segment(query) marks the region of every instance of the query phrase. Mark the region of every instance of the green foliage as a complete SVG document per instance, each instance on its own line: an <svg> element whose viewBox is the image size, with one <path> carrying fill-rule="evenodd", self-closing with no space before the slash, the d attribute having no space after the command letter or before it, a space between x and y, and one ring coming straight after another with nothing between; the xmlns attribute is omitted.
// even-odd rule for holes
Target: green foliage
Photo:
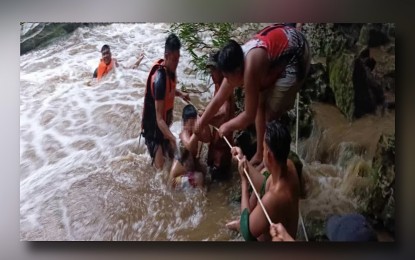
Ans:
<svg viewBox="0 0 415 260"><path fill-rule="evenodd" d="M176 34L180 39L185 49L189 52L192 57L192 62L197 72L206 72L206 63L211 52L217 51L227 43L229 39L234 38L240 42L246 39L246 36L251 36L252 32L256 32L259 28L259 24L247 24L225 23L175 23L170 26L170 31Z"/></svg>
<svg viewBox="0 0 415 260"><path fill-rule="evenodd" d="M231 36L230 34L233 27L231 23L173 23L170 28L171 32L175 33L181 40L183 45L192 57L192 62L197 71L205 71L206 62L211 51L218 50L229 40Z"/></svg>

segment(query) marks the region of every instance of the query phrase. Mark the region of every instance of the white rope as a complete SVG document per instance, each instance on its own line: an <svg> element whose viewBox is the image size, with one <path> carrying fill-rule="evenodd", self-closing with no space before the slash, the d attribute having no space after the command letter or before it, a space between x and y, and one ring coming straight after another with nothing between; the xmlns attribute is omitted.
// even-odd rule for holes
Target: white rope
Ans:
<svg viewBox="0 0 415 260"><path fill-rule="evenodd" d="M261 207L270 225L272 225L272 222L262 202L260 197L255 188L251 180L247 171L246 172L246 168L244 168L244 172L255 194ZM232 146L226 137L227 136L223 136L224 139L230 148L232 148ZM217 132L219 129L217 127L213 126L213 127ZM240 158L237 157L238 161L240 161Z"/></svg>
<svg viewBox="0 0 415 260"><path fill-rule="evenodd" d="M296 145L295 143L296 151L297 156L298 154L298 134L299 118L299 92L297 92L296 107Z"/></svg>
<svg viewBox="0 0 415 260"><path fill-rule="evenodd" d="M297 93L296 106L296 142L295 146L297 157L298 155L298 138L299 114L299 100L300 96L298 91ZM301 208L299 204L299 215L300 221L303 231L306 241L308 241L308 237L306 232L304 223L301 212Z"/></svg>

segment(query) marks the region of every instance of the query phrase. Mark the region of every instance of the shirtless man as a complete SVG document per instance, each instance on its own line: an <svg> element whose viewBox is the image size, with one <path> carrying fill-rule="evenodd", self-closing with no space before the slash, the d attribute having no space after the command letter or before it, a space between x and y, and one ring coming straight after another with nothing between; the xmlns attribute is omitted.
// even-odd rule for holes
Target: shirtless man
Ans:
<svg viewBox="0 0 415 260"><path fill-rule="evenodd" d="M231 156L230 149L226 142L221 138L216 130L213 130L212 135L212 139L210 142L207 161L212 180L222 180L230 177ZM221 107L214 117L210 120L209 124L218 127L225 122L229 121L234 115L234 100L232 94ZM219 52L217 52L211 55L207 63L207 68L209 69L211 77L215 86L214 97L218 92L224 78L222 72L218 68L217 64ZM229 141L232 142L232 132L226 136Z"/></svg>
<svg viewBox="0 0 415 260"><path fill-rule="evenodd" d="M182 117L183 129L179 136L180 140L180 150L179 157L174 160L169 176L169 180L168 181L170 186L175 189L198 188L204 187L204 176L199 165L197 156L199 139L193 132L194 125L197 118L197 109L191 105L186 105L183 110ZM208 142L211 138L210 129L206 127L202 135L204 138L200 141Z"/></svg>
<svg viewBox="0 0 415 260"><path fill-rule="evenodd" d="M304 82L309 69L310 59L308 43L303 34L298 30L290 26L279 24L266 27L262 30L252 39L242 46L232 40L221 50L218 59L218 66L225 78L218 93L209 104L201 118L196 124L196 134L198 134L198 129L206 125L232 93L235 87L243 86L245 93L245 110L236 117L221 125L219 132L220 136L227 135L235 130L243 129L255 122L257 141L257 147L256 154L251 158L251 163L255 165L261 163L262 157L265 123L280 118L282 114L293 107L296 95Z"/></svg>
<svg viewBox="0 0 415 260"><path fill-rule="evenodd" d="M291 137L287 128L277 121L272 121L266 125L266 129L263 147L263 151L265 168L262 174L255 169L252 164L247 161L240 148L236 147L231 148L234 158L238 158L239 162L238 168L241 178L241 219L227 224L228 228L240 231L246 240L256 240L267 241L271 240L269 223L262 208L258 202L255 194L249 194L249 183L244 171L245 167L255 187L256 191L260 194L262 202L270 218L273 223L280 223L286 227L289 235L295 239L297 231L298 221L300 186L298 176L293 162L287 158L290 150Z"/></svg>

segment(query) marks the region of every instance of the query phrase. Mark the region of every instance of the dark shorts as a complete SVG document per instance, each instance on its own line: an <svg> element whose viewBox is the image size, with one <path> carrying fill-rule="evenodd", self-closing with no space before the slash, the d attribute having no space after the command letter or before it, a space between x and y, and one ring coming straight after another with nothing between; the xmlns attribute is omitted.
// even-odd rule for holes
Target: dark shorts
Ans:
<svg viewBox="0 0 415 260"><path fill-rule="evenodd" d="M163 152L164 157L165 156L169 156L171 158L173 158L174 154L173 150L170 147L169 141L166 139L146 137L145 139L145 143L149 152L150 156L152 159L152 165L153 165L155 157L157 150L159 148L160 144Z"/></svg>

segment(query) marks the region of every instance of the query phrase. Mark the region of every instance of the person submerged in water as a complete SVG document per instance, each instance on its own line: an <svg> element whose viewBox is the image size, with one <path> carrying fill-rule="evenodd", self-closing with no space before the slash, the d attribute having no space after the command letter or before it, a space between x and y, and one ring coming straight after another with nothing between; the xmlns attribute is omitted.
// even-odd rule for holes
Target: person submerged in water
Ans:
<svg viewBox="0 0 415 260"><path fill-rule="evenodd" d="M182 119L183 129L179 136L180 140L179 150L180 149L179 157L174 160L169 176L169 183L171 187L175 189L198 188L204 188L204 175L198 162L198 149L199 139L193 132L194 125L197 118L197 111L195 107L189 104L184 107L182 115ZM208 141L211 137L209 128L206 128L203 132L204 142Z"/></svg>
<svg viewBox="0 0 415 260"><path fill-rule="evenodd" d="M120 65L116 59L112 58L112 54L109 45L106 44L102 46L101 51L102 57L98 66L95 70L93 74L93 78L95 78L99 81L100 80L111 71L115 67L119 67ZM135 63L131 68L134 69L138 67L144 57L144 53L141 53L138 57L137 61Z"/></svg>
<svg viewBox="0 0 415 260"><path fill-rule="evenodd" d="M231 229L240 231L246 240L254 240L267 241L271 240L270 231L270 226L263 210L259 203L254 193L249 194L249 183L244 171L245 168L256 190L259 194L262 202L272 222L283 224L286 228L289 235L295 239L297 231L299 208L300 186L299 180L294 163L288 159L290 148L291 139L289 131L284 125L279 122L274 120L266 125L265 137L263 142L263 158L265 167L261 173L249 162L246 159L239 147L232 147L232 153L233 157L239 160L238 170L241 178L241 216L240 220L229 222L226 226Z"/></svg>

